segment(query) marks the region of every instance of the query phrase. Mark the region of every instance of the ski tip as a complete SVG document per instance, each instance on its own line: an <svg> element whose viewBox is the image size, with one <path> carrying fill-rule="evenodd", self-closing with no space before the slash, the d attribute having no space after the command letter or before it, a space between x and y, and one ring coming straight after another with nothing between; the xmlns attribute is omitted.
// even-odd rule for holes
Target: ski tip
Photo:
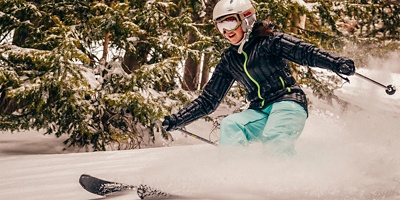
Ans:
<svg viewBox="0 0 400 200"><path fill-rule="evenodd" d="M82 188L91 193L103 196L107 196L113 193L123 191L136 189L136 187L134 186L116 182L112 182L105 180L86 174L82 174L79 179L79 182L82 187Z"/></svg>
<svg viewBox="0 0 400 200"><path fill-rule="evenodd" d="M80 179L83 179L89 177L93 177L87 174L81 174Z"/></svg>
<svg viewBox="0 0 400 200"><path fill-rule="evenodd" d="M104 187L104 184L109 183L107 182L102 180L87 174L82 174L79 179L79 182L83 189L90 192L91 193L103 196L105 196L107 191L103 191Z"/></svg>
<svg viewBox="0 0 400 200"><path fill-rule="evenodd" d="M91 177L89 176L91 175L83 174L82 174L79 179L79 182L81 186L85 189L86 189L86 184L87 186L86 181L87 183L87 178Z"/></svg>

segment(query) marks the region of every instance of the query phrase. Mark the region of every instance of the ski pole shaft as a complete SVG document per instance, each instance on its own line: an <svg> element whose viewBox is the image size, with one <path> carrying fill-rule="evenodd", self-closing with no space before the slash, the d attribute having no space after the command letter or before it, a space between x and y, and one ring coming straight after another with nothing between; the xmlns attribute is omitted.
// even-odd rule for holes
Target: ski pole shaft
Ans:
<svg viewBox="0 0 400 200"><path fill-rule="evenodd" d="M392 85L385 86L385 85L365 76L356 72L355 75L356 75L375 84L384 88L385 88L386 92L388 95L392 95L396 92L396 88Z"/></svg>
<svg viewBox="0 0 400 200"><path fill-rule="evenodd" d="M363 75L356 72L355 74L358 76L371 82L384 88L386 88L386 86L374 80Z"/></svg>
<svg viewBox="0 0 400 200"><path fill-rule="evenodd" d="M190 132L182 129L180 127L178 130L184 133L197 139L212 145L217 146L217 144L216 143L204 138Z"/></svg>

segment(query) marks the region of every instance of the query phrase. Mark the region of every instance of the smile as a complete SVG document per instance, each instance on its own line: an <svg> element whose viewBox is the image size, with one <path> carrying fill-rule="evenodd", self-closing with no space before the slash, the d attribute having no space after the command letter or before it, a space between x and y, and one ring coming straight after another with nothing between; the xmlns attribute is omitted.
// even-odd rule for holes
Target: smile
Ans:
<svg viewBox="0 0 400 200"><path fill-rule="evenodd" d="M228 34L224 34L229 38L233 38L236 34L237 33L231 32L226 33Z"/></svg>

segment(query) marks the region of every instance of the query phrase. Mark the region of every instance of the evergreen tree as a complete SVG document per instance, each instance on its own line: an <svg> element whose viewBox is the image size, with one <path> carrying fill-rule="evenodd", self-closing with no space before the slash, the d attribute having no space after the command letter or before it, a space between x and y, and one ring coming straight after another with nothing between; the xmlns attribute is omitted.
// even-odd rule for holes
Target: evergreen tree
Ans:
<svg viewBox="0 0 400 200"><path fill-rule="evenodd" d="M0 17L2 38L13 33L14 37L11 42L3 41L0 47L0 71L1 95L0 126L1 130L43 129L47 130L46 134L70 135L65 144L83 147L91 147L95 150L105 150L108 144L117 144L116 148L136 148L154 140L156 121L174 106L160 104L171 95L176 99L180 97L171 93L156 93L175 87L176 70L182 54L176 35L177 25L171 26L184 17L170 19L169 14L163 10L170 6L160 2L142 2L141 7L137 2L113 1L106 2L68 1L57 2L53 1L10 1L1 1L0 6L2 13ZM136 53L138 59L141 67L132 74L123 69L121 51ZM99 59L95 48L104 44L102 58ZM99 71L98 81L94 81L92 74ZM116 52L107 51L108 46ZM181 102L171 100L172 104Z"/></svg>

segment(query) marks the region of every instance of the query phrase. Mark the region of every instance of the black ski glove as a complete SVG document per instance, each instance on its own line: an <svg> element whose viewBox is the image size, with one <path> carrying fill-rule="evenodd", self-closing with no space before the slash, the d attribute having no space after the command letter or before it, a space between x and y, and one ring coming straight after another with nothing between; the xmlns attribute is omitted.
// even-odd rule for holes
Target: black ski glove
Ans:
<svg viewBox="0 0 400 200"><path fill-rule="evenodd" d="M336 71L338 73L343 74L349 76L353 75L355 74L355 70L354 61L350 59L346 58L342 58L338 63L339 65Z"/></svg>
<svg viewBox="0 0 400 200"><path fill-rule="evenodd" d="M166 131L172 131L177 129L176 124L177 126L176 117L173 115L169 116L164 117L164 121L162 123L162 127L165 128Z"/></svg>

